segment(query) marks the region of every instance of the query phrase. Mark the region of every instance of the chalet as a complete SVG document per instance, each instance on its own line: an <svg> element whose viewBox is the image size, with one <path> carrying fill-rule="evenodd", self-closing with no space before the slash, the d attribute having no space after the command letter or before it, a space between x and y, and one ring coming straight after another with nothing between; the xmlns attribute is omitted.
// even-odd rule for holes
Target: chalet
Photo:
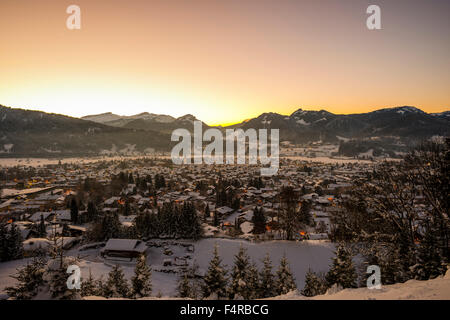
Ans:
<svg viewBox="0 0 450 320"><path fill-rule="evenodd" d="M131 239L109 239L104 247L101 251L101 257L117 260L131 261L134 259L146 253L147 247L145 243L139 240Z"/></svg>

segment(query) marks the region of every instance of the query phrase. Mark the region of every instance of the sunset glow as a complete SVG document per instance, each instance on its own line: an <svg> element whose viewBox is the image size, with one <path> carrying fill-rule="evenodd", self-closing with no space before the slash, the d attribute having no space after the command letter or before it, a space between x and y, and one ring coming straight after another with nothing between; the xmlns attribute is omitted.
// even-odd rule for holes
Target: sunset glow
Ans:
<svg viewBox="0 0 450 320"><path fill-rule="evenodd" d="M149 1L102 0L52 1L1 0L0 5L0 104L13 107L27 108L76 116L108 112L124 115L148 112L179 116L189 113L211 125L234 123L267 112L289 114L299 108L314 110L324 109L336 113L356 113L402 105L413 105L427 112L439 112L450 108L450 82L449 1L375 1L382 9L382 30L370 31L365 26L369 1L232 0L222 1L153 0ZM74 2L81 7L82 30L67 30L66 25L66 8Z"/></svg>

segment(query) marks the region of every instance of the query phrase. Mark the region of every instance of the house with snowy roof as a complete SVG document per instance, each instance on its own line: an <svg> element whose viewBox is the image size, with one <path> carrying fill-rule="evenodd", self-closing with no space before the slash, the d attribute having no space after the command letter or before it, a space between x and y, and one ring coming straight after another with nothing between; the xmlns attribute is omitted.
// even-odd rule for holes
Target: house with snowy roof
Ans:
<svg viewBox="0 0 450 320"><path fill-rule="evenodd" d="M146 253L147 248L146 244L140 240L132 239L109 239L104 247L101 251L101 256L107 259L114 260L131 261L136 258Z"/></svg>

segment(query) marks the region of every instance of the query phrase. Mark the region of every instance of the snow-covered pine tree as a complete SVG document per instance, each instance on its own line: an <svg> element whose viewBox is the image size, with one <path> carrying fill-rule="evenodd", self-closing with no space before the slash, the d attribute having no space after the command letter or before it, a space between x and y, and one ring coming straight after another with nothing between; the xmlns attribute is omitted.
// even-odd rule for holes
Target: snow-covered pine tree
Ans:
<svg viewBox="0 0 450 320"><path fill-rule="evenodd" d="M263 268L260 274L260 294L259 294L261 298L265 298L272 297L276 295L276 284L274 275L272 271L273 267L272 266L272 262L268 253L267 253L263 261Z"/></svg>
<svg viewBox="0 0 450 320"><path fill-rule="evenodd" d="M202 233L202 229L200 220L197 214L197 212L194 206L191 202L185 202L183 205L181 212L182 212L182 229L183 231L181 235L183 237L196 240L201 237Z"/></svg>
<svg viewBox="0 0 450 320"><path fill-rule="evenodd" d="M276 294L279 295L285 294L293 290L297 289L293 275L290 269L288 261L285 255L284 255L280 261L280 265L277 271L276 276L277 274L276 285Z"/></svg>
<svg viewBox="0 0 450 320"><path fill-rule="evenodd" d="M305 285L302 291L301 290L301 294L305 296L310 297L318 295L325 294L328 288L323 274L317 274L310 269L309 269L305 276Z"/></svg>
<svg viewBox="0 0 450 320"><path fill-rule="evenodd" d="M436 235L438 234L437 230L433 230L433 228L429 225L425 234L424 238L421 242L417 251L417 263L411 267L412 273L415 279L420 280L424 280L433 279L441 275L445 274L447 269L444 263L444 260L440 249L438 246L439 242Z"/></svg>
<svg viewBox="0 0 450 320"><path fill-rule="evenodd" d="M357 286L356 282L357 276L355 268L353 264L352 257L351 253L347 249L343 243L340 243L335 253L336 255L333 259L333 263L330 269L326 275L326 279L328 287L330 287L335 284L339 285L343 288L356 288Z"/></svg>
<svg viewBox="0 0 450 320"><path fill-rule="evenodd" d="M41 257L37 258L34 258L31 263L28 263L24 268L18 269L16 275L10 276L18 281L13 287L7 287L6 291L9 297L20 300L26 300L31 299L38 294L40 286L44 285L43 275L45 271L46 260Z"/></svg>
<svg viewBox="0 0 450 320"><path fill-rule="evenodd" d="M204 276L202 288L203 293L203 297L207 298L212 297L219 299L221 298L225 298L227 294L227 280L226 276L227 272L221 264L221 260L218 253L217 243L214 248L213 257L210 262L206 275Z"/></svg>
<svg viewBox="0 0 450 320"><path fill-rule="evenodd" d="M147 297L151 295L152 290L151 273L151 268L147 264L145 255L142 255L139 259L137 263L135 268L134 275L131 279L132 287L132 293L135 298Z"/></svg>
<svg viewBox="0 0 450 320"><path fill-rule="evenodd" d="M364 254L366 260L363 272L365 276L363 277L361 285L365 287L367 279L369 275L365 273L368 265L378 265L382 271L381 276L381 283L385 285L403 282L409 279L409 272L404 272L404 264L400 254L400 249L393 243L389 243L375 242L367 247Z"/></svg>
<svg viewBox="0 0 450 320"><path fill-rule="evenodd" d="M103 241L112 238L117 238L121 237L122 229L121 225L117 211L112 213L105 213L101 219L98 219L89 230L88 234L88 238L93 241Z"/></svg>
<svg viewBox="0 0 450 320"><path fill-rule="evenodd" d="M229 290L230 295L230 299L248 299L251 293L251 289L249 286L250 276L250 272L249 268L250 266L249 257L247 253L245 248L241 245L238 252L235 256L234 264L231 275L231 282Z"/></svg>
<svg viewBox="0 0 450 320"><path fill-rule="evenodd" d="M258 270L256 264L252 262L249 267L249 277L248 284L249 294L248 299L256 299L260 298L260 282Z"/></svg>
<svg viewBox="0 0 450 320"><path fill-rule="evenodd" d="M106 297L105 296L105 290L106 284L103 278L103 274L100 278L94 280L94 284L97 297L98 296Z"/></svg>
<svg viewBox="0 0 450 320"><path fill-rule="evenodd" d="M82 280L81 285L81 296L93 296L100 295L99 292L99 291L96 285L96 282L92 275L91 270L89 267L89 276L86 280Z"/></svg>
<svg viewBox="0 0 450 320"><path fill-rule="evenodd" d="M195 260L194 259L193 265L192 263L191 267L187 268L186 273L188 277L190 285L190 298L194 299L198 299L201 295L201 282L197 276L199 273L199 267Z"/></svg>
<svg viewBox="0 0 450 320"><path fill-rule="evenodd" d="M192 296L192 291L191 284L189 280L187 272L183 272L179 278L178 280L177 289L178 297L185 298L191 298Z"/></svg>
<svg viewBox="0 0 450 320"><path fill-rule="evenodd" d="M9 260L13 260L20 259L23 257L23 239L21 235L21 233L17 226L13 223L11 223L9 232L7 236L7 240L6 241L9 254L8 255Z"/></svg>
<svg viewBox="0 0 450 320"><path fill-rule="evenodd" d="M8 261L9 259L9 252L7 240L8 234L6 226L4 223L0 223L0 262Z"/></svg>
<svg viewBox="0 0 450 320"><path fill-rule="evenodd" d="M67 281L69 276L67 273L67 266L77 264L75 259L62 256L59 257L55 258L48 261L45 272L43 278L47 283L49 287L49 291L53 299L64 300L69 300L78 299L81 297L79 292L75 289L69 289L67 286Z"/></svg>
<svg viewBox="0 0 450 320"><path fill-rule="evenodd" d="M130 294L130 290L127 281L124 276L123 270L116 264L109 273L108 278L104 286L104 296L108 298L128 298Z"/></svg>

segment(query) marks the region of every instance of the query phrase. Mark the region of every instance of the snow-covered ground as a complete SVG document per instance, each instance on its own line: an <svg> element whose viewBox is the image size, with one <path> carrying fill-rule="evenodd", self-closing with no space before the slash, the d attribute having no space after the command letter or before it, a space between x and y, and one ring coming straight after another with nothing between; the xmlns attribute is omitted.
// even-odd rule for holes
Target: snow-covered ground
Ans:
<svg viewBox="0 0 450 320"><path fill-rule="evenodd" d="M163 267L163 259L187 256L191 256L188 263L192 264L194 260L199 266L199 273L204 272L208 266L214 246L216 243L223 263L230 270L240 245L244 245L252 259L260 268L262 264L261 260L269 252L275 272L281 258L286 253L299 290L303 288L305 275L309 267L317 272L327 272L333 256L334 244L327 241L313 240L300 242L284 241L251 242L243 240L209 238L193 243L195 249L194 252L189 252L186 245L192 242L176 242L168 245L164 243L149 247L147 254L147 262L152 268L153 295L167 299L175 297L178 274L174 273L160 272L164 270L179 270L177 266ZM301 295L297 291L271 299L331 299L336 300L359 299L450 299L450 270L445 277L424 281L411 280L401 284L382 286L381 290L363 288L353 289L347 289L334 293L308 298ZM114 263L105 263L99 255L99 249L92 249L79 252L75 249L69 251L68 255L81 257L80 265L82 277L88 277L90 271L95 278L106 277ZM15 273L16 269L25 265L31 259L23 259L0 263L0 294L4 293L5 287L14 285L15 281L11 276ZM120 263L127 279L130 279L134 272L134 264ZM163 254L164 248L172 250L173 254L169 256Z"/></svg>
<svg viewBox="0 0 450 320"><path fill-rule="evenodd" d="M327 272L331 263L331 259L334 255L335 245L327 241L317 240L304 241L300 242L290 241L277 241L251 242L243 240L223 239L218 239L211 238L204 239L196 243L195 248L194 257L201 270L206 270L210 261L215 243L218 245L218 251L224 265L230 270L233 264L234 256L238 251L241 244L246 248L249 255L253 261L257 264L258 268L262 268L262 260L268 252L269 253L275 272L283 255L286 254L298 288L303 288L305 275L309 268L317 272Z"/></svg>
<svg viewBox="0 0 450 320"><path fill-rule="evenodd" d="M336 293L321 295L310 298L305 297L294 291L284 295L272 298L270 299L285 300L302 300L306 299L321 300L450 300L450 271L447 271L445 276L430 280L424 281L412 280L402 283L382 286L380 290L364 288L350 289L345 289Z"/></svg>
<svg viewBox="0 0 450 320"><path fill-rule="evenodd" d="M170 258L174 261L175 257L183 257L190 256L189 264L196 262L199 267L199 273L206 272L216 242L224 265L230 270L233 264L234 256L238 251L241 244L248 249L248 253L254 262L261 268L264 257L268 252L272 260L275 272L281 258L285 253L290 263L298 288L302 288L304 284L304 278L308 268L318 271L327 271L333 256L334 245L326 241L306 241L302 242L282 241L251 242L243 240L209 238L193 243L195 250L189 253L186 246L174 244L166 246L174 253L169 256L163 254L165 244L160 247L150 246L147 252L147 262L153 269L152 275L153 291L154 296L160 293L165 297L175 296L178 277L178 273L169 273L161 271L179 271L180 267L163 267L164 259ZM78 256L81 260L80 265L82 277L87 278L90 271L94 278L106 278L114 263L110 262L105 263L99 255L99 249L92 249L78 252L75 248L66 253L71 256ZM24 266L31 259L21 259L0 264L0 294L4 292L5 287L13 285L16 281L9 276L15 274L17 268ZM126 278L130 279L134 272L134 265L127 263L119 263L122 267ZM186 241L185 244L192 243Z"/></svg>

